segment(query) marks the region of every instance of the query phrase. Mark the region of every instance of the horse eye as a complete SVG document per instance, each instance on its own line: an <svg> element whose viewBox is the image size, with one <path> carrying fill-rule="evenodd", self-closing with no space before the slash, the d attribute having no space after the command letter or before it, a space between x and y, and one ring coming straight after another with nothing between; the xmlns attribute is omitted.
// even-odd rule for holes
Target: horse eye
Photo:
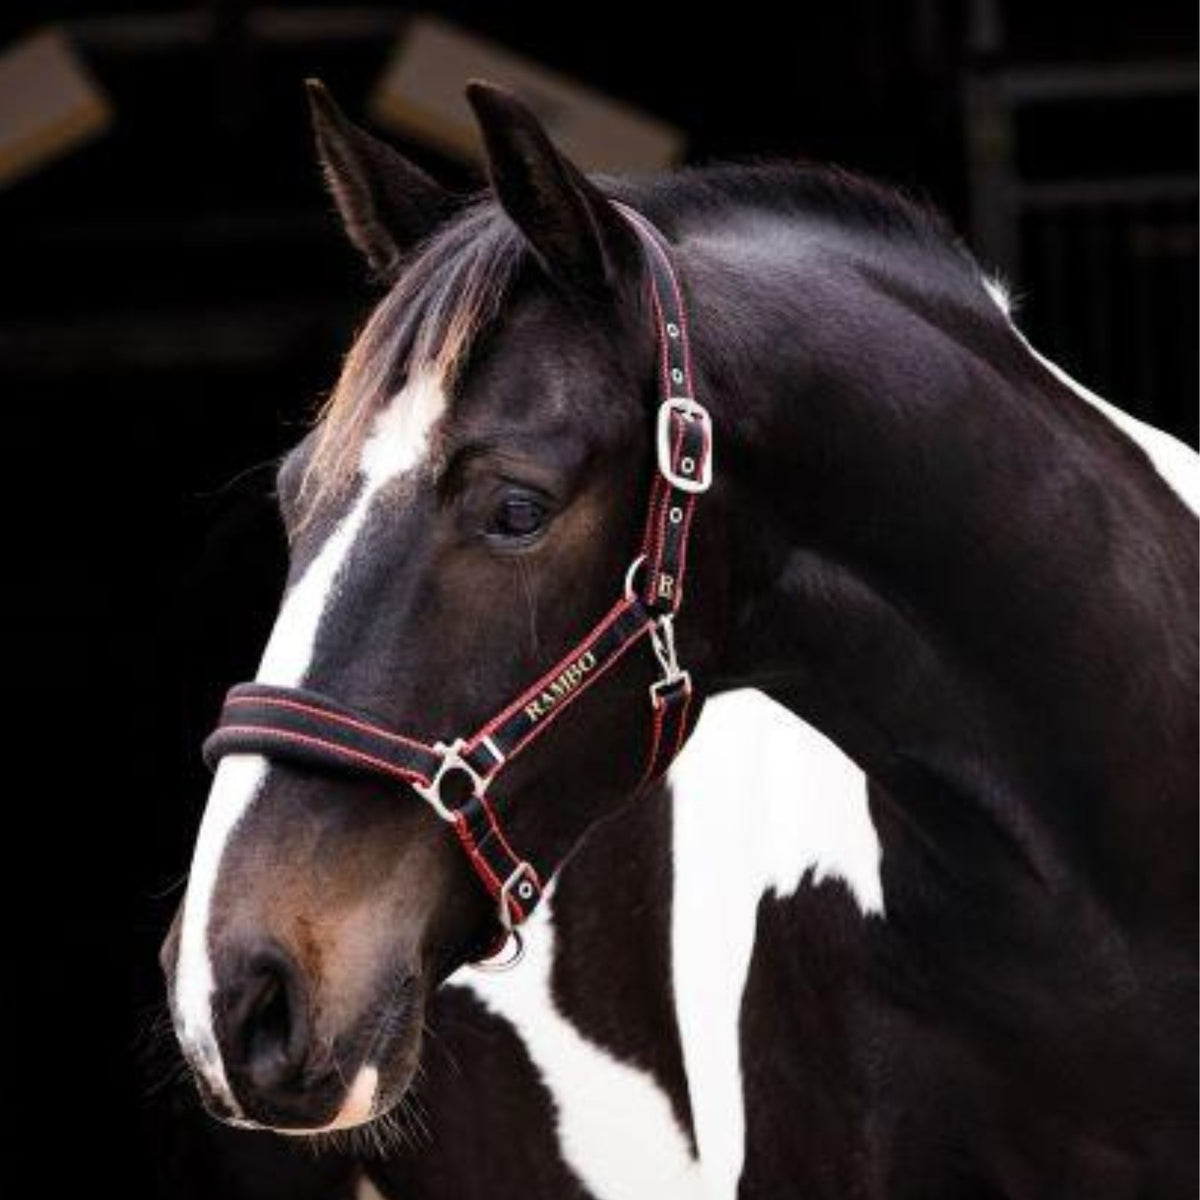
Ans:
<svg viewBox="0 0 1200 1200"><path fill-rule="evenodd" d="M527 494L508 495L501 501L493 516L489 532L503 538L529 538L540 531L546 520L546 507L536 498Z"/></svg>

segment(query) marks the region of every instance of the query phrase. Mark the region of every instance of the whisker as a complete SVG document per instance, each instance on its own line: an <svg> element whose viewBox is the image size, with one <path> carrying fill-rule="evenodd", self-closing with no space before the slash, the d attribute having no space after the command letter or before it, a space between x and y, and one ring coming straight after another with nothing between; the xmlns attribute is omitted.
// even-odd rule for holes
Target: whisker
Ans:
<svg viewBox="0 0 1200 1200"><path fill-rule="evenodd" d="M446 1059L447 1063L457 1076L461 1077L464 1073L462 1066L453 1053L445 1039L423 1019L422 1024L422 1034L430 1039L432 1044L437 1046Z"/></svg>
<svg viewBox="0 0 1200 1200"><path fill-rule="evenodd" d="M174 1034L174 1027L170 1012L165 1003L155 1003L145 1007L137 1016L130 1049L139 1072L146 1098L156 1097L187 1080L191 1075Z"/></svg>
<svg viewBox="0 0 1200 1200"><path fill-rule="evenodd" d="M230 492L248 479L260 473L271 472L272 474L278 469L279 463L278 458L270 458L250 465L240 470L223 482L207 489L199 489L191 493L192 497L196 499L210 499L222 496Z"/></svg>
<svg viewBox="0 0 1200 1200"><path fill-rule="evenodd" d="M188 880L190 872L185 870L179 876L159 890L153 890L146 893L147 898L151 900L162 900L174 893L184 889Z"/></svg>
<svg viewBox="0 0 1200 1200"><path fill-rule="evenodd" d="M409 1091L408 1096L412 1118L423 1138L426 1145L431 1145L434 1139L428 1118L428 1113L414 1085Z"/></svg>

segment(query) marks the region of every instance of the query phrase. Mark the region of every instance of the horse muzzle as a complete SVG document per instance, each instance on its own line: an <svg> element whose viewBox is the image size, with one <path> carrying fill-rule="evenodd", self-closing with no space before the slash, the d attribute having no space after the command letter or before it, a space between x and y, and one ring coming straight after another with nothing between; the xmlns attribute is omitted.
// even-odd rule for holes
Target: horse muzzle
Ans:
<svg viewBox="0 0 1200 1200"><path fill-rule="evenodd" d="M316 994L320 981L309 977L293 955L273 941L224 954L212 999L210 1029L196 1029L176 1012L176 1032L208 1113L231 1125L299 1135L323 1133L367 1123L385 1109L381 1076L386 1073L393 1085L387 1089L393 1097L405 1087L417 1058L422 1004L416 977L405 971L386 990L383 1003L342 1031L323 1030ZM171 958L169 938L163 959Z"/></svg>

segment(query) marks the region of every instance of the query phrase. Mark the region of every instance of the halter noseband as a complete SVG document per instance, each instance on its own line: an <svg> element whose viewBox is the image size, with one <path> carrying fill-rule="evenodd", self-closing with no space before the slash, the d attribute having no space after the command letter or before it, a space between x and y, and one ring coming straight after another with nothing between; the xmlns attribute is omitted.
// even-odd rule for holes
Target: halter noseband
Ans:
<svg viewBox="0 0 1200 1200"><path fill-rule="evenodd" d="M561 660L472 735L433 745L389 730L369 715L313 691L255 683L238 684L227 695L217 728L205 742L204 753L210 767L227 754L257 754L314 766L377 775L409 784L456 833L473 869L495 901L502 935L497 951L512 936L520 953L519 927L541 899L544 881L535 866L511 847L487 791L500 772L644 636L648 636L662 675L650 688L652 726L648 757L638 791L666 771L687 734L693 682L675 654L674 619L682 600L691 522L697 498L711 486L713 441L710 414L694 397L693 375L683 297L662 234L635 210L616 204L639 238L647 265L660 359L660 398L656 430L656 468L641 551L627 573L623 595L609 611ZM457 775L461 781L452 793L447 784Z"/></svg>

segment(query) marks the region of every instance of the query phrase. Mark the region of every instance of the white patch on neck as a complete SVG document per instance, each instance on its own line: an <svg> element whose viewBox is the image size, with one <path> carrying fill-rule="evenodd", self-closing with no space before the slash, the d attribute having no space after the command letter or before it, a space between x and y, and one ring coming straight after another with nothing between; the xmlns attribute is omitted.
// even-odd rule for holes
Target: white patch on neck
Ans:
<svg viewBox="0 0 1200 1200"><path fill-rule="evenodd" d="M555 934L551 919L552 898L550 894L526 926L526 956L518 968L503 974L482 974L466 969L457 972L448 984L470 990L488 1010L508 1021L522 1041L554 1102L560 1151L564 1162L598 1200L708 1200L688 1140L676 1119L667 1096L650 1075L619 1060L580 1034L555 1004L550 986Z"/></svg>
<svg viewBox="0 0 1200 1200"><path fill-rule="evenodd" d="M865 776L828 741L760 692L740 691L713 698L669 777L674 793L673 989L700 1160L694 1159L667 1098L653 1077L625 1064L583 1037L555 1005L549 989L554 933L547 903L530 919L527 959L509 975L483 975L463 969L449 983L472 991L490 1011L506 1019L524 1043L554 1103L561 1157L599 1200L642 1200L647 1196L693 1200L734 1200L743 1164L745 1124L740 1058L740 1010L755 937L758 902L764 893L792 894L810 868L815 882L834 877L844 881L864 913L883 914L879 843L867 812Z"/></svg>
<svg viewBox="0 0 1200 1200"><path fill-rule="evenodd" d="M359 459L361 487L350 510L337 525L284 600L257 674L258 681L278 686L300 686L311 663L322 618L338 592L343 568L360 533L376 495L383 486L417 467L427 455L430 432L447 407L442 381L429 372L415 375L376 417ZM230 839L261 789L270 767L260 756L231 755L220 762L199 832L185 902L175 980L175 1006L178 1031L186 1052L212 1089L241 1116L229 1087L212 1024L212 1005L215 983L208 939L212 901L221 865Z"/></svg>
<svg viewBox="0 0 1200 1200"><path fill-rule="evenodd" d="M984 278L982 285L1007 318L1014 333L1036 361L1078 397L1098 411L1144 452L1159 475L1192 512L1200 512L1200 457L1185 444L1169 434L1131 416L1083 386L1059 366L1038 352L1012 321L1009 298L1003 286L994 280Z"/></svg>
<svg viewBox="0 0 1200 1200"><path fill-rule="evenodd" d="M997 276L983 276L982 281L983 285L989 296L1005 315L1011 317L1013 307L1010 289L1005 281Z"/></svg>
<svg viewBox="0 0 1200 1200"><path fill-rule="evenodd" d="M884 902L880 874L881 848L867 808L865 775L834 745L786 709L759 692L744 689L711 698L686 749L669 772L674 795L674 896L672 912L672 965L676 1011L702 1172L710 1200L735 1200L745 1156L745 1118L740 1029L741 1008L757 932L758 906L763 895L791 896L811 869L813 883L840 878L864 914L883 916Z"/></svg>

